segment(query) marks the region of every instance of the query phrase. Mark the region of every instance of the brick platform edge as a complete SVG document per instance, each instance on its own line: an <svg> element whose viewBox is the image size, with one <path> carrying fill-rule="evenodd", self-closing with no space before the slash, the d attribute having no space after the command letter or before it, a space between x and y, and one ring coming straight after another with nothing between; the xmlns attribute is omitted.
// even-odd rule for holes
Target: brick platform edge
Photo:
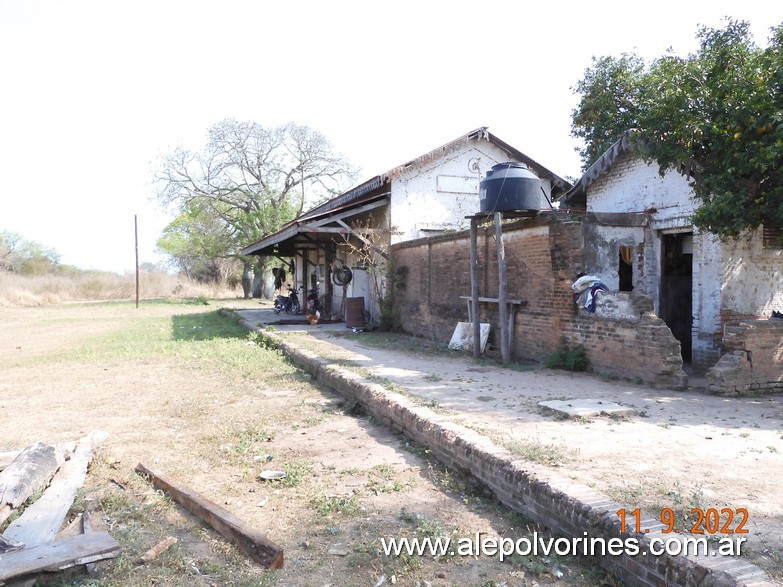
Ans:
<svg viewBox="0 0 783 587"><path fill-rule="evenodd" d="M622 533L616 511L622 506L590 488L516 458L513 454L472 430L457 424L399 394L390 391L345 368L330 363L311 351L303 349L274 333L258 329L243 319L242 324L246 329L258 332L265 345L278 349L295 365L352 402L358 403L374 418L430 450L443 463L471 475L489 487L503 505L526 516L555 532L571 538L596 537L623 539L634 536L639 540L640 554L636 556L606 556L598 558L598 563L615 574L627 584L642 587L684 586L689 587L775 587L762 570L739 559L705 556L695 557L678 555L642 556L642 552L649 551L650 540L655 537L681 537L656 531L639 535ZM642 521L642 528L662 527L655 520Z"/></svg>

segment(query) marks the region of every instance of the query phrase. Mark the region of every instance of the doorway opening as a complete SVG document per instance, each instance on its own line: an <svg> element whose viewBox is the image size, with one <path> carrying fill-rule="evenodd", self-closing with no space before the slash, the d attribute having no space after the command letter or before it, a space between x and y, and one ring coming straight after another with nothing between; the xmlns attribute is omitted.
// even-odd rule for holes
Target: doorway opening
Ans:
<svg viewBox="0 0 783 587"><path fill-rule="evenodd" d="M660 299L660 316L669 327L675 337L681 344L681 350L683 361L690 362L692 357L692 327L693 323L692 308L693 241L693 233L662 234L662 265Z"/></svg>

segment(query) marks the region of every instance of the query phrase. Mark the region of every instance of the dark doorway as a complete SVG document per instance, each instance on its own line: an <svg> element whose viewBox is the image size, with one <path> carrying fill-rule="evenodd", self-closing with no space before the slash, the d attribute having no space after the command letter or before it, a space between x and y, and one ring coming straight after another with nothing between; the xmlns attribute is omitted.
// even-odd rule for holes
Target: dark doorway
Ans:
<svg viewBox="0 0 783 587"><path fill-rule="evenodd" d="M621 246L619 249L619 262L618 267L619 287L619 291L633 291L633 248L629 246Z"/></svg>
<svg viewBox="0 0 783 587"><path fill-rule="evenodd" d="M691 361L692 351L692 262L693 258L692 233L679 233L662 235L662 269L660 299L660 307L661 317L670 328L675 338L680 341L683 361Z"/></svg>

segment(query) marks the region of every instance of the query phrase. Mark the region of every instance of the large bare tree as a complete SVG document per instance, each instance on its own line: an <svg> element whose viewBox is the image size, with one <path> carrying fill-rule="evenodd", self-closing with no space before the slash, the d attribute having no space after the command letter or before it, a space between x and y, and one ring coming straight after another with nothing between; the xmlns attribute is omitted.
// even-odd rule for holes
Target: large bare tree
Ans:
<svg viewBox="0 0 783 587"><path fill-rule="evenodd" d="M238 252L242 247L271 234L301 213L304 208L342 191L353 175L347 161L334 151L328 140L320 133L306 126L290 123L274 128L266 128L256 122L227 119L209 128L207 144L200 150L194 151L181 147L162 158L155 176L158 187L157 197L160 202L182 214L195 208L212 215L224 225L226 233L226 248L222 255L239 258ZM250 259L242 259L246 275L251 270ZM263 271L263 261L259 269Z"/></svg>

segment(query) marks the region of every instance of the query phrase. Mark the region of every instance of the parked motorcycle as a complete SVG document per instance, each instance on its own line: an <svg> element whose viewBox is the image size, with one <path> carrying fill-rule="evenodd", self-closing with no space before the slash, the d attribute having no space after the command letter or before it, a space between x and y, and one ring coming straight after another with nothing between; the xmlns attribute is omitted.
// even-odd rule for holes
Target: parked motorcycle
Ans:
<svg viewBox="0 0 783 587"><path fill-rule="evenodd" d="M283 311L288 314L298 314L301 308L298 294L299 288L293 288L288 285L289 295L287 296L279 295L275 298L274 309L275 314L278 314Z"/></svg>
<svg viewBox="0 0 783 587"><path fill-rule="evenodd" d="M305 313L307 316L310 323L315 325L320 318L323 308L319 298L319 292L318 288L312 288L308 293L306 299L306 309Z"/></svg>

